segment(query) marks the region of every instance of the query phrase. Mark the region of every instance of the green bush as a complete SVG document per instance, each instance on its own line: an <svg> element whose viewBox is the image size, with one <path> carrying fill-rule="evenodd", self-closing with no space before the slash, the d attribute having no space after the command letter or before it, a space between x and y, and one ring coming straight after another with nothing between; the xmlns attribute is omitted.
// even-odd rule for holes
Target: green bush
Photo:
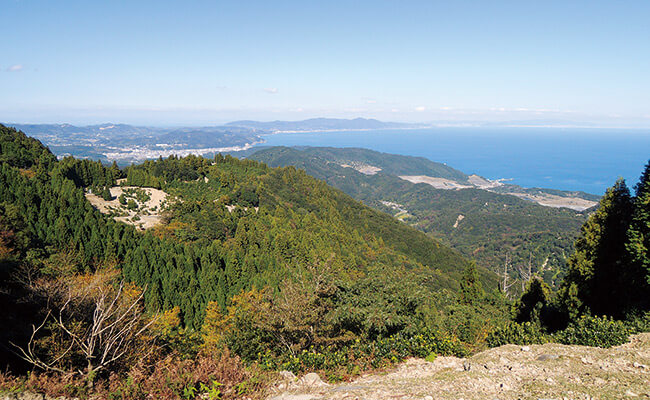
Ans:
<svg viewBox="0 0 650 400"><path fill-rule="evenodd" d="M504 326L496 329L489 333L486 341L489 347L495 347L507 344L516 344L520 345L535 344L542 344L548 342L549 338L542 330L539 325L528 322L521 323L511 322Z"/></svg>
<svg viewBox="0 0 650 400"><path fill-rule="evenodd" d="M468 352L464 345L455 337L440 332L428 330L414 335L397 334L386 338L382 338L368 342L358 340L343 348L337 348L330 346L320 349L312 348L293 355L289 354L276 355L269 351L259 354L259 361L261 366L266 369L281 370L288 370L298 373L317 370L335 371L344 368L349 375L370 368L378 368L402 361L409 357L416 357L430 359L435 359L435 355L447 355L466 356Z"/></svg>
<svg viewBox="0 0 650 400"><path fill-rule="evenodd" d="M628 315L625 321L625 324L630 331L630 333L635 333L650 332L650 310L645 312L641 312Z"/></svg>
<svg viewBox="0 0 650 400"><path fill-rule="evenodd" d="M568 327L564 330L556 333L553 336L554 341L565 344L576 345L581 345L607 348L625 343L627 342L630 334L629 330L623 322L614 320L605 316L601 317L595 317L583 315L578 319L570 323Z"/></svg>
<svg viewBox="0 0 650 400"><path fill-rule="evenodd" d="M137 204L133 199L129 199L127 203L127 208L130 210L136 210L138 208Z"/></svg>

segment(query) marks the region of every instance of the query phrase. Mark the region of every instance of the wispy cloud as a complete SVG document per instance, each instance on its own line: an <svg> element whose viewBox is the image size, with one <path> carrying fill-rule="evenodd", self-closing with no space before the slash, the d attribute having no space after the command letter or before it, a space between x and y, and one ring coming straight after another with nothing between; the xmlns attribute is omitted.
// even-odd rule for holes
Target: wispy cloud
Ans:
<svg viewBox="0 0 650 400"><path fill-rule="evenodd" d="M279 92L278 88L264 88L264 90L266 93L273 94L277 94Z"/></svg>
<svg viewBox="0 0 650 400"><path fill-rule="evenodd" d="M25 67L21 64L14 64L16 65L9 66L6 70L9 72L18 72L23 70L24 68Z"/></svg>
<svg viewBox="0 0 650 400"><path fill-rule="evenodd" d="M426 107L422 106L417 106L419 107L415 107L415 111L420 112L425 111L426 109Z"/></svg>

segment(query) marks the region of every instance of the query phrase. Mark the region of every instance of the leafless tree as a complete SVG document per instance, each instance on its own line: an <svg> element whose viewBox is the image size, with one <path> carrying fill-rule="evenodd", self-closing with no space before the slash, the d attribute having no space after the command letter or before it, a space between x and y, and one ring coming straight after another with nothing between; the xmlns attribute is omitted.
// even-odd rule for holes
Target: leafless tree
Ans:
<svg viewBox="0 0 650 400"><path fill-rule="evenodd" d="M57 306L51 307L40 325L33 325L31 338L25 347L16 346L21 357L28 362L41 369L61 372L65 372L59 366L60 361L73 352L80 354L86 359L85 371L80 368L79 373L87 377L92 385L92 378L99 372L106 369L119 360L131 349L133 344L153 323L155 319L145 320L141 304L145 290L140 291L134 295L126 295L124 282L120 282L117 288L103 285L96 286L91 290L85 290L80 294L74 290L68 289L63 301ZM50 320L68 338L68 346L49 360L42 359L37 350L37 337ZM86 323L78 324L79 320Z"/></svg>
<svg viewBox="0 0 650 400"><path fill-rule="evenodd" d="M533 277L532 268L532 252L529 257L528 265L526 266L518 265L517 268L519 274L521 279L521 283L522 291L523 292L527 283Z"/></svg>
<svg viewBox="0 0 650 400"><path fill-rule="evenodd" d="M510 283L508 283L509 273L508 275L508 270L511 266L511 262L510 259L509 254L506 254L506 257L504 265L504 270L502 280L502 287L501 285L502 290L506 297L507 298L509 297L509 293L508 291L517 281L516 279L514 280Z"/></svg>

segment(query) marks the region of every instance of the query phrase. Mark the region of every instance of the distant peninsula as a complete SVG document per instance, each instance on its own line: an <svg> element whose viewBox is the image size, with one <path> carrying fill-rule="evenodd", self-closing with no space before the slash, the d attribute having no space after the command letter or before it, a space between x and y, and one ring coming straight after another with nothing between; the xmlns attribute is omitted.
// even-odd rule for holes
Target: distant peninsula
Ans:
<svg viewBox="0 0 650 400"><path fill-rule="evenodd" d="M137 126L125 124L110 123L82 126L67 124L26 124L4 123L44 142L58 157L70 156L100 160L104 162L115 161L122 165L173 155L184 156L191 154L209 157L217 153L226 153L250 149L254 145L264 143L264 135L283 132L307 132L353 130L400 129L422 128L424 125L380 121L375 119L357 118L353 119L315 118L299 121L273 121L269 122L251 121L235 121L221 125L198 127L171 127Z"/></svg>

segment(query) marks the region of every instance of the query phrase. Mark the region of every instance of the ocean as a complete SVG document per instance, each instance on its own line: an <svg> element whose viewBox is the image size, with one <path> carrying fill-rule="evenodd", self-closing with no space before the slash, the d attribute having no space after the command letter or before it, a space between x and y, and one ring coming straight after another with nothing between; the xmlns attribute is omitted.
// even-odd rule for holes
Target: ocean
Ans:
<svg viewBox="0 0 650 400"><path fill-rule="evenodd" d="M490 179L510 178L512 183L526 187L536 187L566 190L577 190L600 195L620 177L624 177L632 190L650 156L650 130L551 128L426 128L428 129L319 132L299 133L279 133L265 136L265 146L309 146L360 147L388 153L422 157L451 166L468 174L474 173Z"/></svg>

